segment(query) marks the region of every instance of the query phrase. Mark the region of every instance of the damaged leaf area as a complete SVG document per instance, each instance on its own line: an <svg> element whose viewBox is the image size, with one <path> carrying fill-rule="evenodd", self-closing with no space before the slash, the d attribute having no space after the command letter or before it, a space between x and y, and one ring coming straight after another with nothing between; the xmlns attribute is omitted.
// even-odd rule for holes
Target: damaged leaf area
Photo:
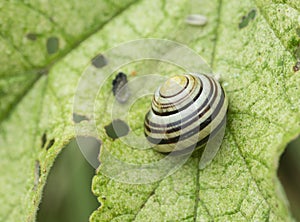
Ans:
<svg viewBox="0 0 300 222"><path fill-rule="evenodd" d="M84 126L95 120L98 136L101 141L100 165L93 180L92 189L99 201L99 206L90 217L91 221L292 221L287 202L276 174L279 159L286 145L300 133L300 73L293 70L298 58L300 9L297 0L282 1L278 0L215 1L121 1L74 1L66 3L54 1L43 3L0 2L0 11L6 15L0 18L0 46L4 55L0 59L2 65L0 71L0 187L0 221L34 221L48 173L56 157L67 143L76 136L74 128L75 123ZM226 91L229 102L226 131L221 147L211 164L199 171L200 152L196 152L179 168L170 175L154 182L143 184L124 183L109 177L105 170L114 168L110 154L118 160L131 164L145 164L159 161L165 156L150 149L129 146L127 142L135 135L143 135L143 123L145 115L150 106L151 94L146 94L133 103L126 116L113 116L110 112L116 101L112 83L119 72L125 73L129 82L151 73L158 73L166 77L185 72L184 68L171 64L157 63L153 61L135 61L113 70L98 93L93 108L93 116L84 108L73 111L74 95L83 72L90 66L99 71L115 61L117 55L106 56L105 52L123 43L142 38L156 38L173 40L189 47L202 57L212 67L213 73L221 77L220 81ZM184 22L189 14L200 14L207 18L206 26L192 26ZM121 122L125 132L111 132L108 127L116 121ZM87 90L86 97L91 95ZM87 128L85 136L89 136Z"/></svg>
<svg viewBox="0 0 300 222"><path fill-rule="evenodd" d="M20 2L16 1L1 1L0 6L0 46L2 54L0 61L1 65L0 72L0 185L0 221L34 221L48 173L56 157L74 135L72 115L72 101L77 82L82 70L89 60L81 48L81 57L73 58L69 57L77 46L103 27L111 19L125 10L134 1L122 1L122 3L115 3L108 1L75 1L64 2L54 1L43 2L35 1ZM85 53L90 55L97 52L90 51Z"/></svg>

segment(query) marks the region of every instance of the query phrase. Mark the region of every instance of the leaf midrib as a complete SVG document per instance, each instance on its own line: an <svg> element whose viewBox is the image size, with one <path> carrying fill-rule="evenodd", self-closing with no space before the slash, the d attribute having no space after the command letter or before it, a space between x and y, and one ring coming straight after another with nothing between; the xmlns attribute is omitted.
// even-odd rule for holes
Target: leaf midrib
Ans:
<svg viewBox="0 0 300 222"><path fill-rule="evenodd" d="M47 64L43 67L31 67L31 70L24 70L23 73L27 73L31 71L33 71L37 76L32 82L29 86L19 93L19 96L16 97L14 101L10 104L4 114L0 116L0 124L8 118L17 106L26 96L40 79L44 74L48 75L51 69L55 64L64 59L67 55L73 51L75 51L80 45L80 44L88 39L103 28L106 25L118 17L131 6L141 1L142 0L138 0L130 3L119 11L114 14L111 18L100 25L86 34L82 35L82 39L72 44L64 50L62 50L60 56L54 59ZM22 58L25 58L29 65L30 64L31 64L22 54ZM14 44L11 46L15 48ZM47 87L47 84L44 86Z"/></svg>

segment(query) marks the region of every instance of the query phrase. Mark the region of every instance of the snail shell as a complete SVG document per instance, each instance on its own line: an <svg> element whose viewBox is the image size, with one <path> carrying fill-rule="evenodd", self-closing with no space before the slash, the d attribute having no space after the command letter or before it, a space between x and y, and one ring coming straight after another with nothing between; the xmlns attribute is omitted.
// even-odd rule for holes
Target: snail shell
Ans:
<svg viewBox="0 0 300 222"><path fill-rule="evenodd" d="M186 74L172 77L166 80L155 92L152 101L151 108L145 117L144 126L144 132L147 139L153 146L154 149L160 152L166 153L174 151L186 152L203 147L208 141L211 138L218 133L226 121L226 115L228 103L225 93L219 82L212 77L204 74Z"/></svg>

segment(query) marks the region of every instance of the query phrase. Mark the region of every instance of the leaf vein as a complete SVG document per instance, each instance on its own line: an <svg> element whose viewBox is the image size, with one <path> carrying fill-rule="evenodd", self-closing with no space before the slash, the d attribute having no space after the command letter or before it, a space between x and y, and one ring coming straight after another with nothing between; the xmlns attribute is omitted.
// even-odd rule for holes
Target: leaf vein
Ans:
<svg viewBox="0 0 300 222"><path fill-rule="evenodd" d="M269 208L269 212L272 210L270 206L271 206L271 203L270 203L268 198L264 195L260 187L259 186L257 181L253 175L247 162L239 145L237 142L237 140L233 131L229 125L229 133L231 133L234 142L237 148L239 153L243 160L244 164L245 165L250 176L252 181L253 181L258 191L266 202L268 204ZM269 218L266 220L269 221ZM268 213L268 214L269 215L270 213Z"/></svg>
<svg viewBox="0 0 300 222"><path fill-rule="evenodd" d="M252 0L257 7L260 10L263 17L270 28L273 32L275 36L280 42L283 47L284 47L285 51L289 52L292 57L296 60L296 57L293 52L290 51L290 49L288 49L285 45L283 41L280 37L276 30L274 30L271 24L272 24L268 18L263 8L259 6L259 3L258 5L257 0Z"/></svg>

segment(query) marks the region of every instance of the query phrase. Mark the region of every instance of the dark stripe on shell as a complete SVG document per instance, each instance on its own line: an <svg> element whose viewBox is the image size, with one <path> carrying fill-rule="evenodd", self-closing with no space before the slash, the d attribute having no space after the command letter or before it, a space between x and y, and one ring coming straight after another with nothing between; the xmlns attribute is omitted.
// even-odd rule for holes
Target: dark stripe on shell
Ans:
<svg viewBox="0 0 300 222"><path fill-rule="evenodd" d="M192 136L196 134L200 131L202 130L212 122L213 118L217 116L219 113L224 103L224 95L222 91L220 100L216 108L210 116L199 125L195 127L191 130L181 135L166 139L157 138L153 138L149 136L147 136L147 140L152 143L155 144L170 144L178 142L179 140L183 140L187 139Z"/></svg>
<svg viewBox="0 0 300 222"><path fill-rule="evenodd" d="M190 92L194 91L196 86L195 81L195 77L192 76L194 81L191 83L193 83L192 87L186 95L185 95L178 100L173 102L160 104L156 99L154 95L153 100L152 106L159 107L162 109L167 109L165 108L173 107L175 103L176 104L179 104L187 98L190 94ZM162 97L165 98L171 98L176 96L183 92L184 90L188 88L188 85L186 85L184 89L179 93L178 93L175 95L168 97ZM186 77L189 83L190 85L190 80ZM198 78L200 81L202 87L202 83L200 79ZM160 92L159 94L161 95Z"/></svg>
<svg viewBox="0 0 300 222"><path fill-rule="evenodd" d="M214 137L225 123L226 123L226 112L220 124L208 135L207 136L196 143L189 146L181 150L173 151L170 154L171 156L174 155L184 154L189 153L193 151L197 148L199 148L205 145L209 140L209 139ZM168 153L170 152L165 152Z"/></svg>
<svg viewBox="0 0 300 222"><path fill-rule="evenodd" d="M164 103L162 104L157 101L154 95L151 107L153 108L153 106L155 107L159 107L161 110L176 106L178 104L180 104L188 98L186 97L190 97L191 93L189 92L193 92L197 86L196 84L196 80L194 76L192 76L194 81L193 82L192 88L190 89L188 93L176 101L175 101L168 103ZM202 82L200 78L197 79L200 81L200 88L202 91ZM171 97L174 97L178 95L178 94L175 95ZM182 93L184 90L181 91L181 92ZM188 88L187 86L186 89Z"/></svg>
<svg viewBox="0 0 300 222"><path fill-rule="evenodd" d="M169 113L168 111L164 111L169 108L173 108L182 104L185 100L190 98L191 92L195 91L197 86L195 83L195 77L193 77L194 81L192 82L194 83L191 88L184 96L180 98L176 101L171 102L167 103L159 103L154 95L153 100L151 105L151 109L156 112L160 113L160 111ZM200 90L202 93L202 83L201 79L198 78L201 84L200 83L201 87ZM182 94L182 93L184 90L180 93ZM158 109L159 111L155 111ZM175 94L174 98L176 96ZM193 102L192 100L191 103ZM188 90L188 87L187 88Z"/></svg>
<svg viewBox="0 0 300 222"><path fill-rule="evenodd" d="M158 112L151 107L151 108L153 112L154 113L159 116L168 116L174 114L175 114L182 111L187 108L197 100L200 96L203 90L203 87L201 87L199 91L194 98L190 99L192 100L184 106L178 109L176 109L176 103L177 104L185 100L187 96L188 97L189 97L189 93L179 100L174 102L175 103L167 103L171 105L165 106L160 106L164 109L168 108L173 107L175 108L173 111L159 112ZM200 79L200 81L202 85L202 81ZM192 91L194 88L193 86ZM154 102L157 103L157 101Z"/></svg>
<svg viewBox="0 0 300 222"><path fill-rule="evenodd" d="M147 113L145 120L145 124L147 130L148 128L150 132L150 127L165 128L169 128L180 124L192 118L204 108L208 104L210 99L213 97L213 100L209 103L212 104L215 100L216 96L212 96L214 95L212 94L216 95L216 93L214 94L214 87L215 87L217 91L217 87L216 83L209 78L208 77L210 84L210 90L208 95L204 102L203 102L197 110L184 118L178 121L173 122L166 125L164 124L159 124L151 122L148 117L149 113ZM210 108L209 105L208 107Z"/></svg>

